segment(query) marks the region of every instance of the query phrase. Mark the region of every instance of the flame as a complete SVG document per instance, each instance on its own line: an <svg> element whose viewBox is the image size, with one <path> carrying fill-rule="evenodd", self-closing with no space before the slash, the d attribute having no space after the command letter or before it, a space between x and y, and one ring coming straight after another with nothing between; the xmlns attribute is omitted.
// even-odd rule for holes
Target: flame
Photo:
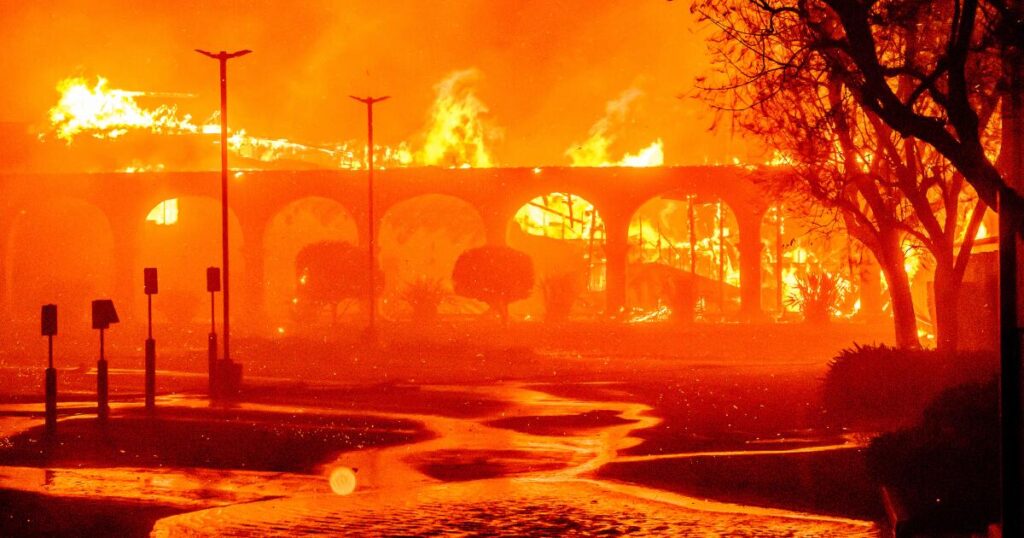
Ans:
<svg viewBox="0 0 1024 538"><path fill-rule="evenodd" d="M796 266L782 269L783 297L788 297L792 295L799 295L799 278ZM796 312L799 310L797 302L793 301L783 300L783 306L784 310L790 312Z"/></svg>
<svg viewBox="0 0 1024 538"><path fill-rule="evenodd" d="M656 167L664 165L663 141L659 138L649 146L641 150L636 154L627 154L617 163L619 166L632 167Z"/></svg>
<svg viewBox="0 0 1024 538"><path fill-rule="evenodd" d="M795 162L791 155L778 150L774 150L771 158L764 163L768 166L776 167L783 166L791 166Z"/></svg>
<svg viewBox="0 0 1024 538"><path fill-rule="evenodd" d="M73 77L58 82L59 102L48 112L51 125L57 137L70 145L76 137L86 135L101 139L113 139L132 131L143 131L160 135L180 135L185 134L220 135L219 112L215 112L201 125L195 124L189 114L179 115L176 106L164 105L151 109L139 105L136 98L145 96L160 97L168 94L111 89L106 78L97 77L97 82L91 87L85 78ZM317 147L294 142L283 138L271 139L249 135L243 128L229 133L228 148L232 153L245 158L266 162L289 160L315 163L327 167L347 169L361 169L366 167L365 146L345 143L327 147ZM375 163L383 166L409 166L413 161L412 151L403 143L396 147L375 145ZM144 164L134 163L121 172L161 171L166 167L162 164Z"/></svg>
<svg viewBox="0 0 1024 538"><path fill-rule="evenodd" d="M143 108L136 103L136 97L150 95L145 92L129 91L109 88L107 79L100 77L92 88L84 78L74 77L61 80L56 87L61 96L58 102L48 113L58 138L70 144L76 135L86 132L97 138L116 138L133 129L140 129L163 134L194 133L199 130L188 115L178 117L176 107L163 105L151 110Z"/></svg>
<svg viewBox="0 0 1024 538"><path fill-rule="evenodd" d="M490 110L475 94L475 85L481 75L475 68L454 72L435 86L437 94L430 112L430 123L422 150L417 153L417 161L421 164L431 166L466 167L483 168L494 166L494 161L486 145L500 134L496 129L488 126L484 119Z"/></svg>
<svg viewBox="0 0 1024 538"><path fill-rule="evenodd" d="M124 173L133 173L156 172L161 172L165 170L166 166L162 163L158 163L150 165L137 163L123 168L117 171Z"/></svg>
<svg viewBox="0 0 1024 538"><path fill-rule="evenodd" d="M287 160L318 163L326 167L355 170L364 169L368 166L365 153L365 146L358 148L355 144L343 143L330 147L317 147L294 142L283 138L271 139L248 135L243 128L228 137L228 149L237 155L250 159L268 162ZM384 146L375 144L374 162L375 168L407 166L413 162L412 154L405 142L396 147Z"/></svg>
<svg viewBox="0 0 1024 538"><path fill-rule="evenodd" d="M922 269L923 262L922 257L918 250L913 250L905 255L904 264L904 269L907 274L909 281L913 282L915 278Z"/></svg>
<svg viewBox="0 0 1024 538"><path fill-rule="evenodd" d="M190 114L180 114L176 105L162 104L155 107L145 107L139 103L139 97L167 97L175 94L134 91L112 88L106 78L98 76L94 85L82 77L71 77L58 82L59 101L48 113L54 136L69 145L79 136L113 140L134 130L159 135L220 135L219 113L213 112L204 123L196 123ZM500 136L500 130L487 124L488 108L476 94L476 84L480 77L478 69L468 69L452 73L435 86L436 97L431 107L422 148L414 152L405 141L394 147L378 145L373 147L375 161L381 168L419 165L458 167L491 167L496 164L488 144ZM356 143L342 143L323 146L308 145L281 138L263 138L251 135L240 128L229 133L228 148L235 155L260 162L291 161L310 163L325 168L366 169L366 146ZM609 157L609 149L617 137L612 132L627 120L634 102L643 94L639 90L630 89L606 105L606 114L591 127L588 141L567 151L575 166L609 166L650 167L664 165L663 141L659 138L635 153L627 153L617 160ZM134 163L130 166L122 168L123 172L156 171L165 169L165 164Z"/></svg>
<svg viewBox="0 0 1024 538"><path fill-rule="evenodd" d="M659 307L653 310L646 311L640 309L636 309L627 321L629 323L650 323L666 321L672 317L672 310L668 306L660 305Z"/></svg>
<svg viewBox="0 0 1024 538"><path fill-rule="evenodd" d="M662 166L664 162L663 144L660 138L635 154L627 154L619 160L612 160L609 151L617 136L613 133L628 120L634 104L644 93L633 87L623 92L618 98L608 102L605 109L605 115L591 126L587 140L568 149L565 153L572 160L572 166L583 167L599 167L616 166L645 167Z"/></svg>
<svg viewBox="0 0 1024 538"><path fill-rule="evenodd" d="M984 239L988 237L988 232L987 228L983 222L979 224L975 238L975 240L979 240Z"/></svg>

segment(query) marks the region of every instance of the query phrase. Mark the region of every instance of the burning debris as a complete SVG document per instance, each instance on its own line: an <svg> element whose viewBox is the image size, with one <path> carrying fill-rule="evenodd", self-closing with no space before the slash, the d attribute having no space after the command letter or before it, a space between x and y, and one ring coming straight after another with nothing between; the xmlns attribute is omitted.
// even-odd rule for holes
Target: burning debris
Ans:
<svg viewBox="0 0 1024 538"><path fill-rule="evenodd" d="M112 87L106 78L99 76L93 84L84 77L71 77L60 81L55 88L61 96L49 112L49 129L38 137L44 141L52 136L70 146L83 137L105 141L146 135L196 137L200 143L217 143L215 135L220 135L219 112L213 112L203 121L198 121L190 114L181 112L177 104L163 103L147 107L142 100L192 98L191 94L125 90ZM452 168L484 168L496 166L492 145L502 138L503 130L490 121L490 109L477 94L477 85L482 75L476 68L454 71L435 85L435 98L428 112L428 120L422 131L422 146L415 150L408 141L392 146L374 144L374 159L383 168L418 166L438 166ZM276 163L273 167L308 168L364 169L366 164L365 146L355 141L320 144L306 144L283 138L269 138L251 135L242 127L229 132L228 143L231 153L249 162L240 164L240 168L262 168L261 163ZM612 149L619 137L618 131L631 122L643 93L631 87L606 105L605 115L592 126L587 140L565 152L573 166L617 166L640 167L664 165L663 143L661 137L639 151L612 158ZM124 172L162 171L195 166L142 160L137 155L132 162L119 165L116 170Z"/></svg>
<svg viewBox="0 0 1024 538"><path fill-rule="evenodd" d="M144 130L155 134L220 133L216 116L201 125L194 124L190 115L179 116L176 106L161 105L154 109L143 108L136 101L136 97L167 95L110 88L107 79L100 76L91 88L86 78L72 77L60 81L56 88L60 95L59 101L49 112L50 122L57 137L70 145L77 136L87 134L95 138L116 138L132 130Z"/></svg>

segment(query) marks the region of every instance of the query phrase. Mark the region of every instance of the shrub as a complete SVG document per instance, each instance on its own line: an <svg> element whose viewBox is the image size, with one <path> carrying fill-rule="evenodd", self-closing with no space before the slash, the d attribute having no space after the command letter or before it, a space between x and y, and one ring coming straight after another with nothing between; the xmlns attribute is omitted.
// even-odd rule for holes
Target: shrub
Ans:
<svg viewBox="0 0 1024 538"><path fill-rule="evenodd" d="M842 350L829 364L823 387L823 403L830 419L839 424L857 425L881 429L889 429L917 421L928 402L945 388L963 382L983 379L996 369L994 357L975 353L949 356L934 350L899 349L883 345L862 346L855 344L853 348Z"/></svg>
<svg viewBox="0 0 1024 538"><path fill-rule="evenodd" d="M336 320L338 303L350 299L364 300L367 296L367 252L346 242L332 241L325 241L306 246L297 254L296 261L297 296L299 303L315 305L318 309L329 305L332 315L332 323ZM379 268L375 268L375 291L378 295L383 290L384 280L383 275Z"/></svg>
<svg viewBox="0 0 1024 538"><path fill-rule="evenodd" d="M572 272L559 275L549 276L542 281L541 287L545 309L545 320L559 322L567 319L583 288L582 277L577 273Z"/></svg>
<svg viewBox="0 0 1024 538"><path fill-rule="evenodd" d="M421 277L405 287L401 294L401 298L413 308L413 320L417 322L429 322L436 318L439 306L446 296L447 292L440 280Z"/></svg>
<svg viewBox="0 0 1024 538"><path fill-rule="evenodd" d="M534 273L532 261L525 253L503 246L489 246L468 249L460 255L455 264L452 277L455 293L485 302L500 315L505 324L508 320L508 305L512 302L529 297L534 284Z"/></svg>
<svg viewBox="0 0 1024 538"><path fill-rule="evenodd" d="M801 312L806 322L812 324L824 324L829 322L832 316L838 312L838 306L841 301L846 290L842 283L829 273L825 272L817 272L798 279L795 288L795 292L786 297L787 304Z"/></svg>
<svg viewBox="0 0 1024 538"><path fill-rule="evenodd" d="M944 391L926 407L921 423L908 429L882 435L872 441L867 451L867 466L875 479L896 491L910 515L910 532L916 535L947 535L957 532L983 531L988 524L999 520L1000 447L999 400L997 380L986 383L964 384Z"/></svg>

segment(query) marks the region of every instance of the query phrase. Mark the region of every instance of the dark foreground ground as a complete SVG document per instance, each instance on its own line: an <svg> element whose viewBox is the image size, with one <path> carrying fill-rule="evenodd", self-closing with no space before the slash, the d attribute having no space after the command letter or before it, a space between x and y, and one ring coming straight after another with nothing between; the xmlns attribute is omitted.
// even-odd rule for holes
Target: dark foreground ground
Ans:
<svg viewBox="0 0 1024 538"><path fill-rule="evenodd" d="M454 510L495 510L527 515L529 503L564 504L574 516L545 528L507 527L520 534L679 534L717 528L741 536L847 534L872 534L868 521L882 519L876 486L867 479L858 440L824 425L817 388L832 346L883 339L884 333L842 328L817 338L801 352L790 345L802 336L791 326L774 338L768 329L746 332L747 341L721 341L695 333L665 333L656 346L647 327L615 340L600 330L590 339L538 338L537 352L508 335L473 345L465 341L393 341L378 352L347 343L330 350L303 342L249 343L265 353L246 358L246 389L233 407L211 407L204 399L203 362L169 354L161 363L159 412L152 416L140 409L141 376L131 355L121 359L127 368L112 372L114 413L108 426L97 425L89 402L96 377L86 365L61 371L63 417L57 439L46 439L41 430L41 371L12 357L4 359L0 424L0 535L146 535L155 523L162 534L221 534L244 528L312 531L379 517L372 533L387 533L399 497L407 495L438 513L438 520L417 515L417 530L395 533L421 535L432 527L479 536L498 531L486 525L459 530L442 526ZM334 469L352 469L359 485L350 497L337 496ZM640 515L613 515L628 506L640 507ZM438 483L457 488L435 494Z"/></svg>

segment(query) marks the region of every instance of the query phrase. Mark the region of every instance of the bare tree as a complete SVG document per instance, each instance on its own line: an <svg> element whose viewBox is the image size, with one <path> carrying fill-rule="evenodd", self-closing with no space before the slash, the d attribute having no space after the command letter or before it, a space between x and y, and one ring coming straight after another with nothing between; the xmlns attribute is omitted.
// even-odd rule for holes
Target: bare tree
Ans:
<svg viewBox="0 0 1024 538"><path fill-rule="evenodd" d="M999 96L995 89L1001 73L995 31L969 32L975 37L944 34L941 21L951 18L962 28L987 28L998 15L986 14L985 22L964 27L965 6L947 2L875 2L869 7L860 2L837 2L843 11L859 4L871 33L875 53L884 89L868 84L869 74L859 72L867 44L845 30L845 24L857 25L841 16L833 2L775 1L697 2L693 7L720 29L711 39L720 78L704 84L704 95L722 110L733 111L741 126L765 138L793 158L799 181L788 186L841 213L851 234L865 244L877 257L889 284L898 344L917 346L916 323L907 275L903 269L906 248L923 248L934 262L938 344L943 349L956 349L958 293L975 235L986 208L985 197L964 183L991 185L992 177L981 168L996 169L989 158L996 153L992 129L984 136ZM896 106L886 94L908 109L901 119L925 118L947 134L971 126L972 136L959 142L955 161L938 146L901 125L892 110L879 108ZM960 74L950 73L952 59L937 59L936 47L947 57L956 53L941 48L942 44L964 39L973 44L974 63L961 66ZM956 105L958 76L969 76L978 81L963 108ZM958 164L971 163L971 177ZM932 80L924 81L919 73L929 73ZM994 202L996 190L986 191ZM944 137L932 132L934 141Z"/></svg>
<svg viewBox="0 0 1024 538"><path fill-rule="evenodd" d="M781 90L785 79L810 73L827 73L841 81L859 103L904 138L916 138L934 148L951 162L989 206L996 207L997 197L1002 191L1004 204L1023 207L1021 195L1010 189L982 141L984 110L995 98L1006 93L1009 83L1008 61L1019 54L1024 38L1024 22L1014 15L1009 2L994 0L886 0L697 0L691 8L720 29L713 39L718 53L728 59L722 74L727 78L723 87L741 89L763 79L775 80ZM744 92L747 106L770 97L772 92Z"/></svg>

